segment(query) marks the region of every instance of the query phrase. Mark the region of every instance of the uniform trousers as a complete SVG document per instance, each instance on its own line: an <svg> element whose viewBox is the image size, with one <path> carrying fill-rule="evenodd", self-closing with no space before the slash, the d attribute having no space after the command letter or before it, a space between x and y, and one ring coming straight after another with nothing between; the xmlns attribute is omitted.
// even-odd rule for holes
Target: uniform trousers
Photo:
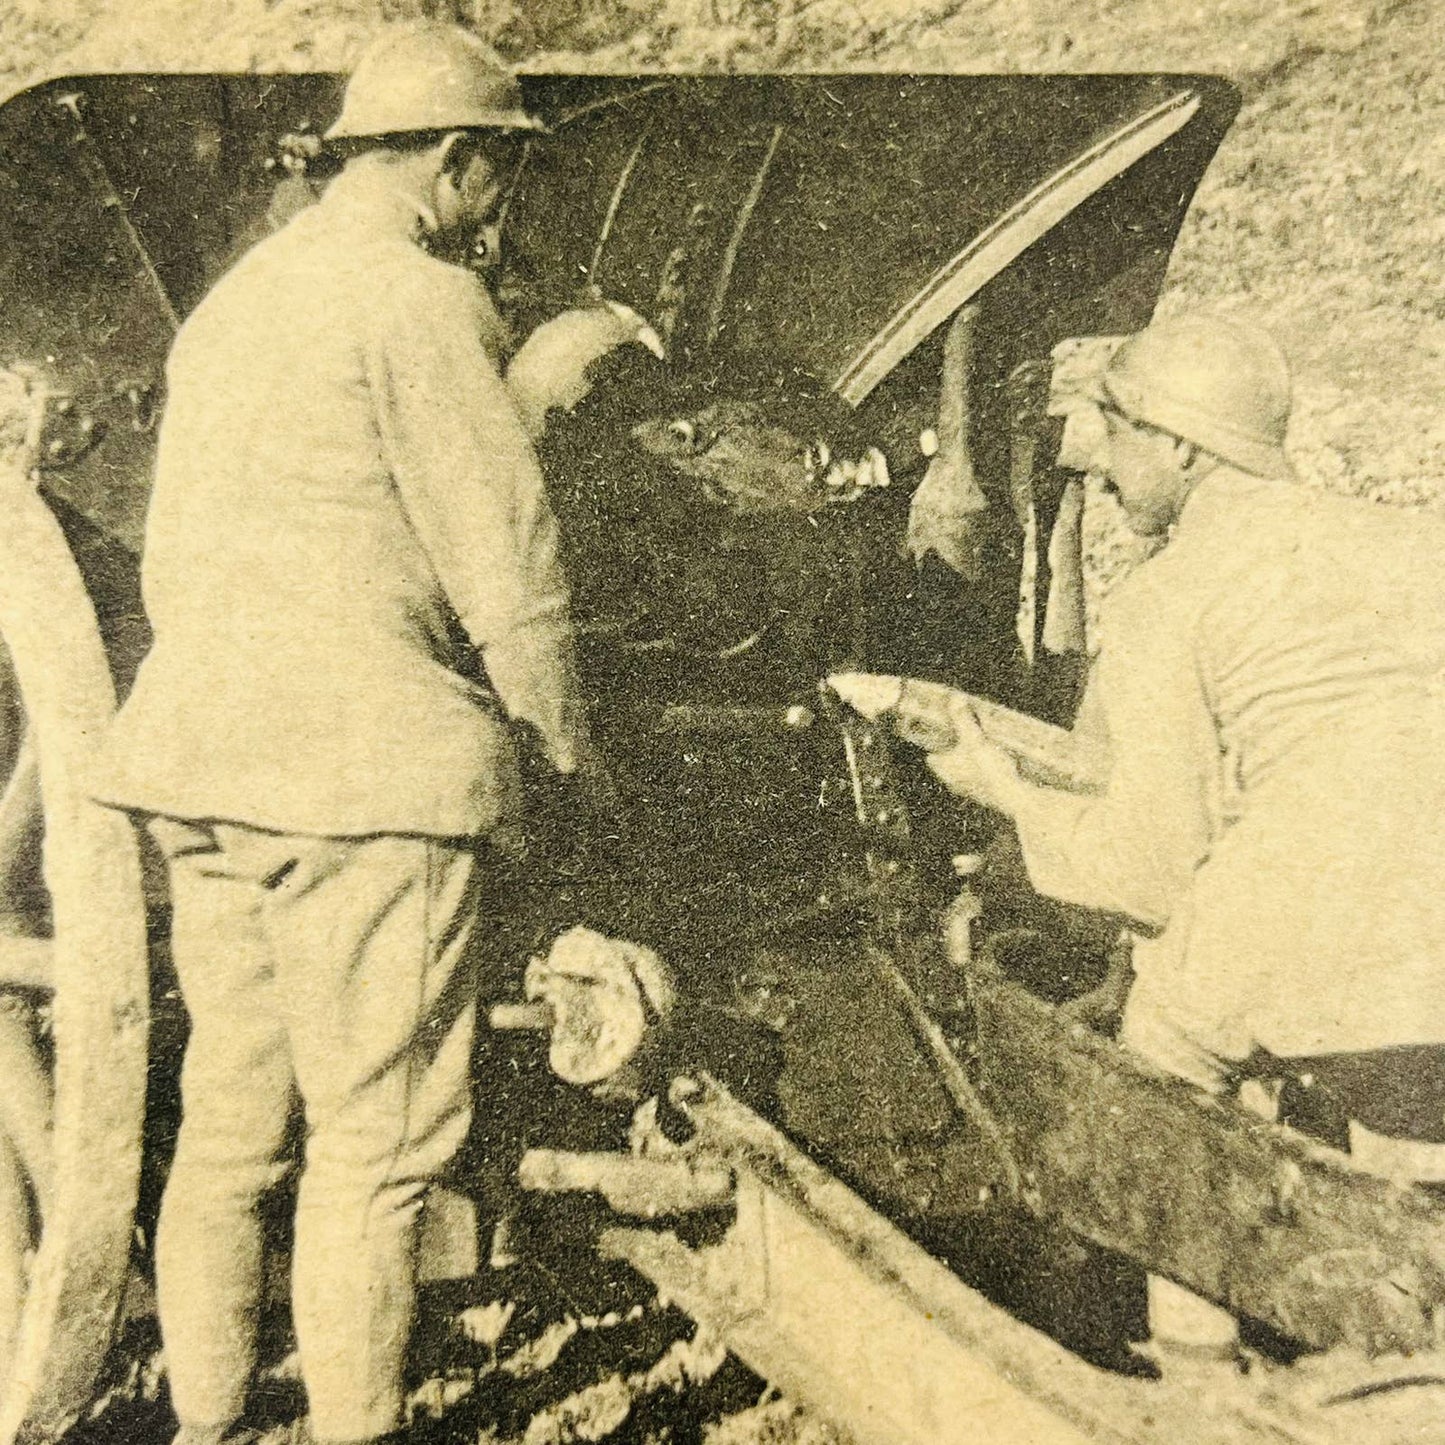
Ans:
<svg viewBox="0 0 1445 1445"><path fill-rule="evenodd" d="M263 1201L292 1167L299 1121L302 1149L292 1279L293 1313L314 1434L319 1441L371 1440L404 1425L404 1374L415 1308L417 1219L427 1190L461 1145L470 1124L469 1062L475 1022L476 979L470 944L477 925L484 860L477 848L415 837L326 838L285 835L238 825L156 817L147 826L170 863L174 961L192 1029L182 1068L182 1124L163 1200L156 1247L158 1302L174 1406L185 1438L212 1439L243 1414L256 1361L263 1274Z"/></svg>
<svg viewBox="0 0 1445 1445"><path fill-rule="evenodd" d="M1239 1031L1171 1007L1169 992L1148 978L1136 981L1125 1010L1119 1037L1136 1055L1214 1095L1227 1095L1258 1079L1279 1084L1278 1099L1257 1096L1253 1104L1331 1146L1350 1153L1357 1169L1405 1183L1445 1183L1445 1045L1409 1045L1298 1058L1278 1058L1257 1047L1242 1048ZM1237 1324L1230 1314L1170 1280L1150 1274L1148 1284L1151 1329L1158 1349L1232 1354L1237 1340Z"/></svg>
<svg viewBox="0 0 1445 1445"><path fill-rule="evenodd" d="M1183 1078L1210 1094L1227 1095L1252 1078L1281 1084L1280 1119L1335 1148L1369 1157L1358 1165L1368 1172L1405 1173L1412 1179L1436 1182L1445 1177L1445 1044L1410 1044L1300 1056L1278 1056L1256 1045L1243 1046L1239 1031L1171 1007L1167 992L1137 980L1126 1005L1119 1037L1131 1050L1163 1070ZM1389 1156L1389 1141L1395 1141L1395 1157L1382 1169L1375 1162ZM1426 1173L1416 1167L1422 1160L1429 1166Z"/></svg>

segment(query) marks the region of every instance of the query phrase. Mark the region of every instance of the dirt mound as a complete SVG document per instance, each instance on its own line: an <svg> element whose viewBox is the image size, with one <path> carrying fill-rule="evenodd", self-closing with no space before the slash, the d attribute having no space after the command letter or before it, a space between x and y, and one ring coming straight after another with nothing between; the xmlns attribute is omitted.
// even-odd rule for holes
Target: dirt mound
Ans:
<svg viewBox="0 0 1445 1445"><path fill-rule="evenodd" d="M1300 53L1354 49L1385 10L1385 0L1276 0L1218 0L1181 7L1143 0L935 0L905 7L896 0L617 0L604 7L573 0L257 0L147 0L141 5L105 0L12 0L0 9L0 21L21 47L9 62L15 78L87 69L283 69L344 67L378 22L414 14L450 14L471 24L515 58L550 68L609 70L638 68L975 70L1206 69L1240 74L1265 72Z"/></svg>
<svg viewBox="0 0 1445 1445"><path fill-rule="evenodd" d="M1440 406L1440 377L1445 369L1445 76L1433 60L1445 46L1445 10L1427 0L1398 8L1348 52L1296 56L1272 75L1251 81L1252 94L1205 179L1175 251L1166 306L1203 302L1256 308L1286 346L1296 367L1299 395L1294 448L1305 479L1391 501L1440 501L1445 493L1445 415Z"/></svg>

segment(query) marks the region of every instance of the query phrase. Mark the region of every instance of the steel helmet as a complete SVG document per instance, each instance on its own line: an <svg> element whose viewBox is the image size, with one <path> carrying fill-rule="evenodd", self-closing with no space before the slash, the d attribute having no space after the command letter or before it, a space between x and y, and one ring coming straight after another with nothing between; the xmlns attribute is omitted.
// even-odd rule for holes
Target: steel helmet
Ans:
<svg viewBox="0 0 1445 1445"><path fill-rule="evenodd" d="M341 116L326 133L326 140L375 137L389 134L476 129L494 129L535 132L545 130L543 123L525 111L519 81L496 53L480 39L460 27L428 24L387 29L364 51L346 87Z"/></svg>
<svg viewBox="0 0 1445 1445"><path fill-rule="evenodd" d="M1273 338L1256 328L1221 317L1197 316L1159 322L1128 338L1116 350L1102 375L1103 400L1130 420L1150 425L1186 440L1245 472L1268 477L1289 476L1292 469L1283 449L1291 405L1291 382L1287 362Z"/></svg>

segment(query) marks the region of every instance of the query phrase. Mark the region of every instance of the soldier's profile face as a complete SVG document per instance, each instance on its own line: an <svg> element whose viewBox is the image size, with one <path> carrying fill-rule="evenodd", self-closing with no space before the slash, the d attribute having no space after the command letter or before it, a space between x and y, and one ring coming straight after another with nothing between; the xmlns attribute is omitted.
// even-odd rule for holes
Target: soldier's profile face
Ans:
<svg viewBox="0 0 1445 1445"><path fill-rule="evenodd" d="M440 254L455 260L479 261L488 266L496 264L500 247L497 220L505 189L506 175L498 172L494 158L481 143L462 141L457 150L447 157L433 187L433 212L436 225L429 244Z"/></svg>
<svg viewBox="0 0 1445 1445"><path fill-rule="evenodd" d="M435 185L436 230L431 242L442 253L481 271L494 271L500 262L502 217L524 150L523 144L508 135L475 134L458 141Z"/></svg>
<svg viewBox="0 0 1445 1445"><path fill-rule="evenodd" d="M1162 537L1178 518L1183 487L1175 439L1156 428L1136 423L1112 407L1102 407L1107 430L1106 467L1108 488L1118 499L1130 529L1142 537Z"/></svg>

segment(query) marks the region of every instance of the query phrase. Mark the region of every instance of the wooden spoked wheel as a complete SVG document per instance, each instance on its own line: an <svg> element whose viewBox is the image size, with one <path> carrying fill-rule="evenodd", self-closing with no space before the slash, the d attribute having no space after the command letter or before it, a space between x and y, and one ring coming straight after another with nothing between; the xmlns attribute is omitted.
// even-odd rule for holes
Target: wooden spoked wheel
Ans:
<svg viewBox="0 0 1445 1445"><path fill-rule="evenodd" d="M90 800L88 784L96 745L115 707L114 688L91 599L60 527L21 456L0 462L0 633L12 663L25 725L25 745L7 748L23 771L30 753L38 770L44 834L42 860L53 938L49 943L9 933L0 941L0 967L10 951L13 974L23 972L30 954L46 960L53 988L54 1103L48 1160L51 1178L9 1378L0 1383L0 1443L53 1440L85 1411L112 1342L130 1270L145 1111L148 1027L147 935L138 844L130 821ZM0 841L0 868L23 866L25 859L8 858Z"/></svg>

